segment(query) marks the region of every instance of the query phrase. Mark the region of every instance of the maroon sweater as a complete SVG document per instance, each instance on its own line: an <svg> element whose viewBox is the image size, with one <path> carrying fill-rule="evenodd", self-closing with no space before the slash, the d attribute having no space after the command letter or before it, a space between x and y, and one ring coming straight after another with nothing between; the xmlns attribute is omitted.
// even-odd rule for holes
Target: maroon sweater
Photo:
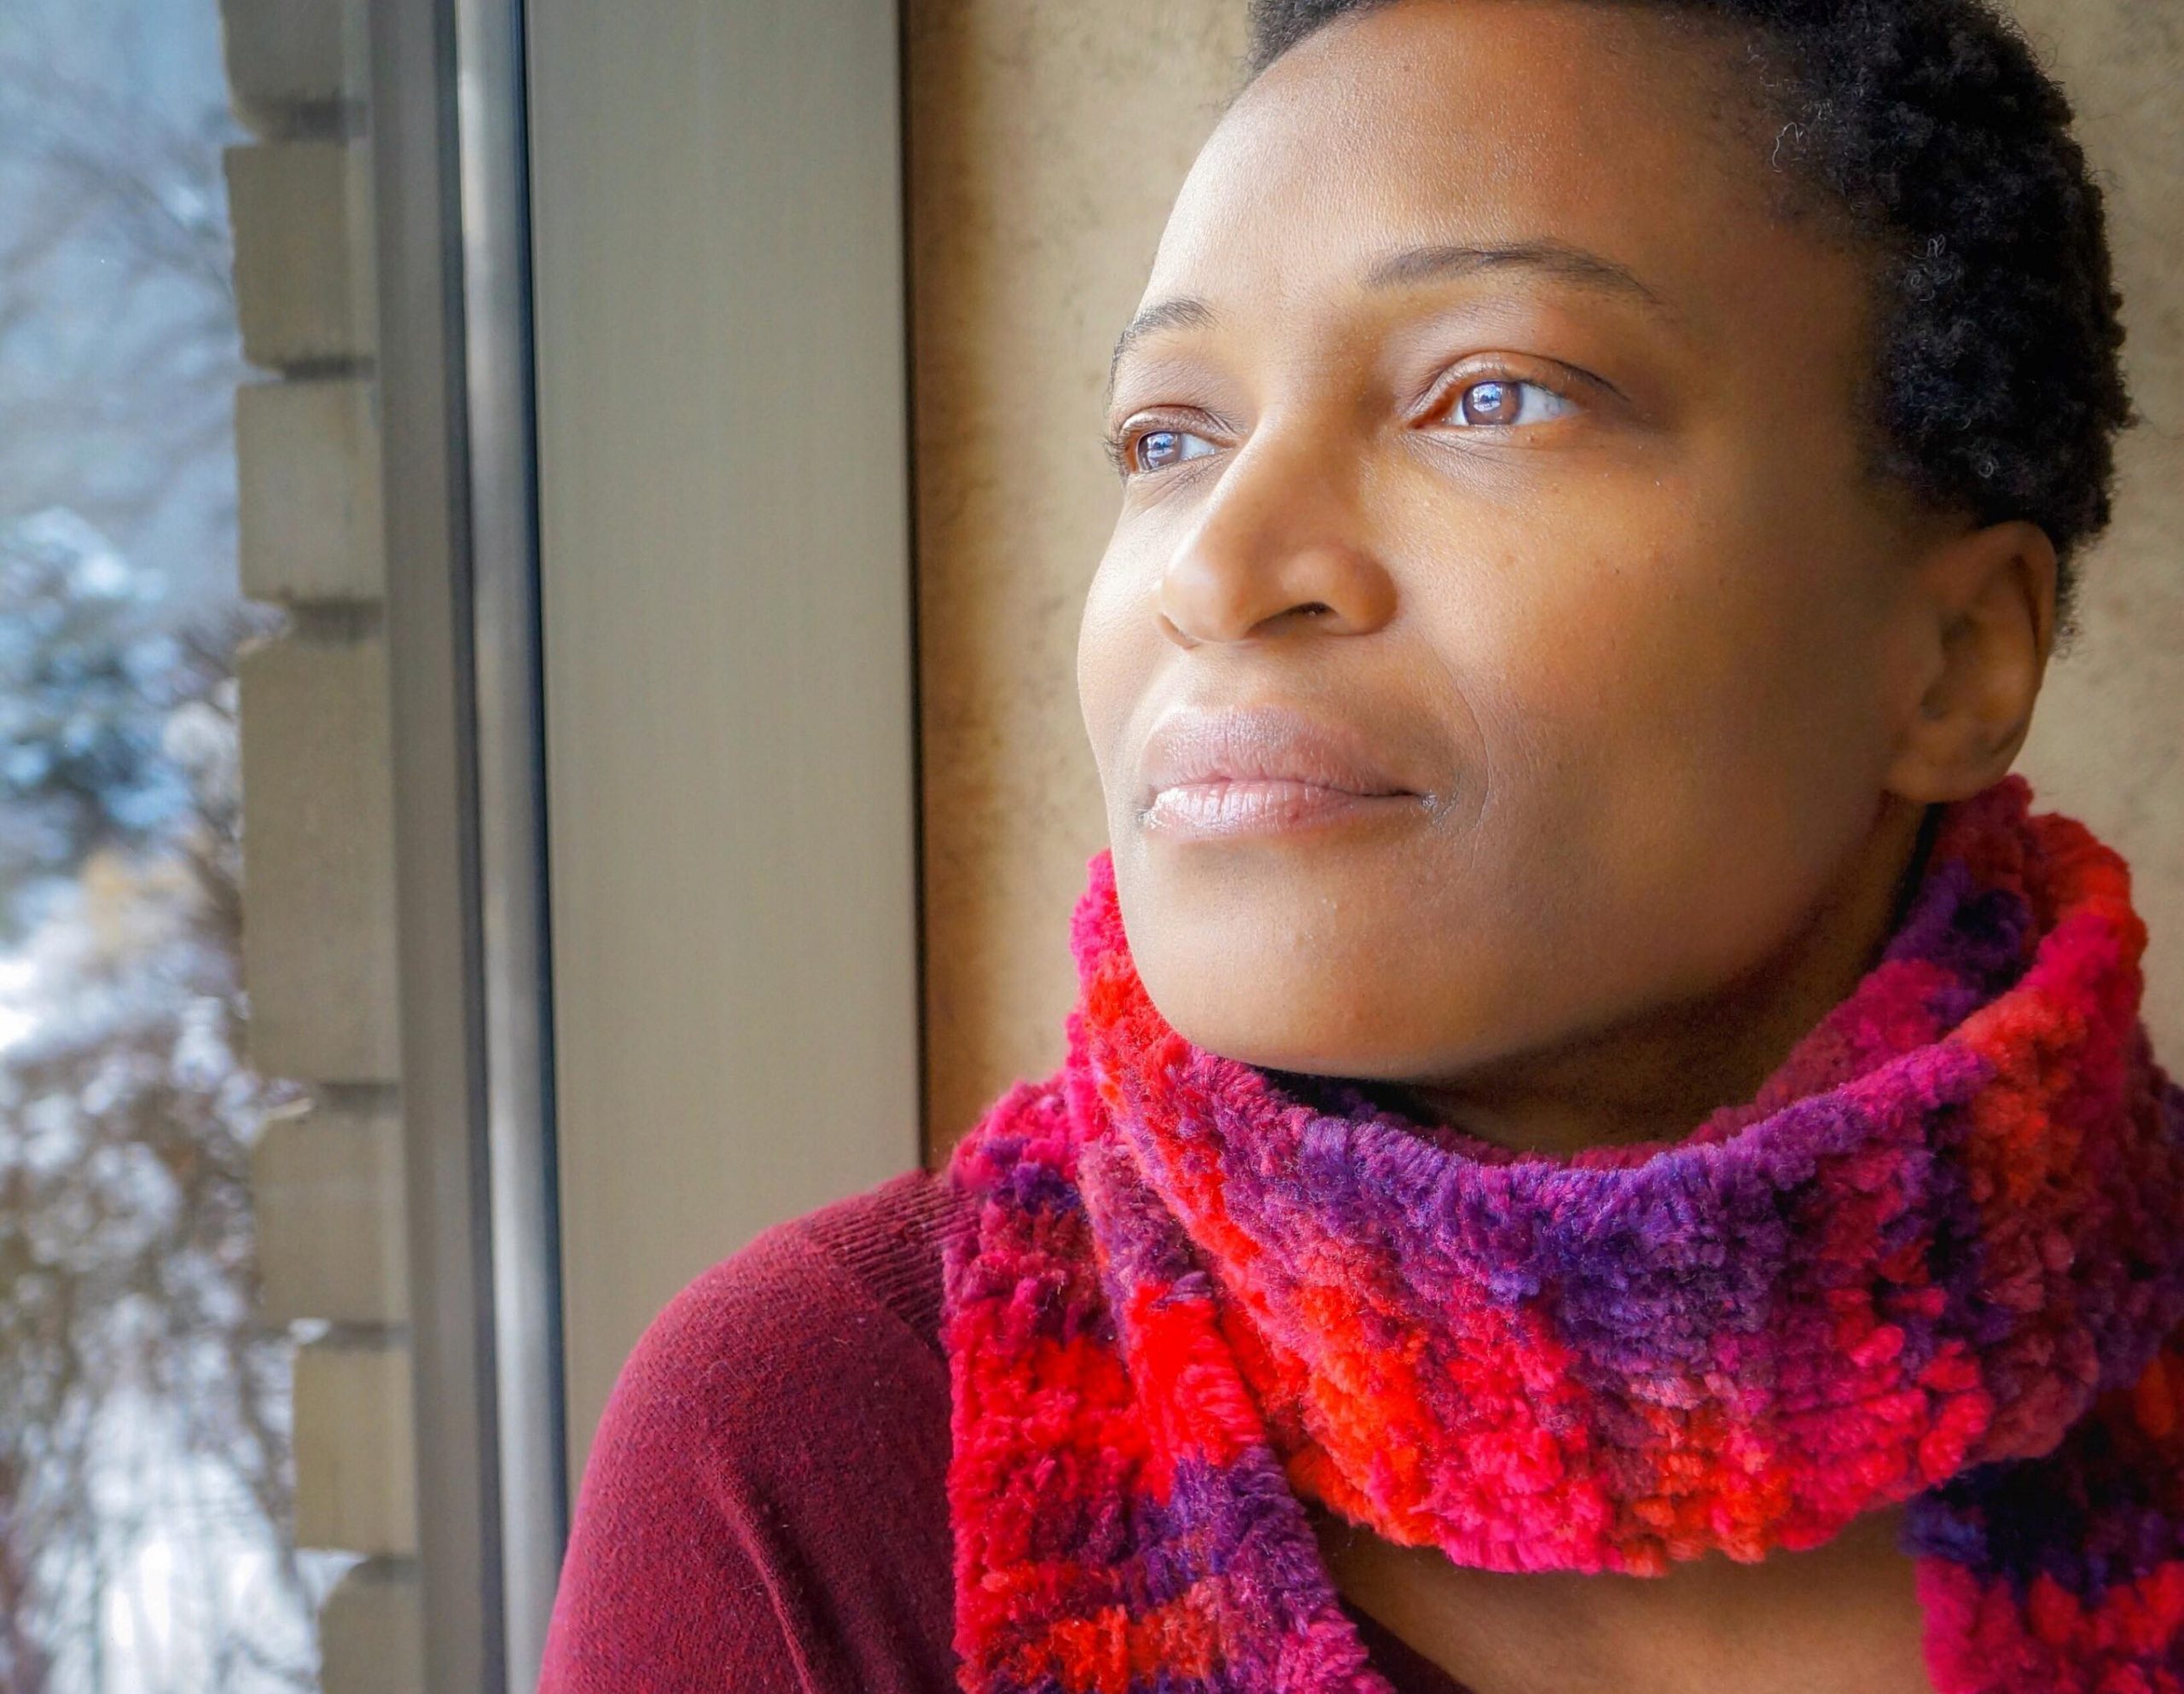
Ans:
<svg viewBox="0 0 2184 1694"><path fill-rule="evenodd" d="M953 1203L943 1181L914 1171L770 1230L691 1284L654 1321L622 1370L590 1451L547 1645L541 1694L953 1694L952 1539L944 1489L950 1449L950 1381L939 1338L941 1235ZM1401 1694L1465 1694L1461 1686L1353 1607L1370 1659Z"/></svg>

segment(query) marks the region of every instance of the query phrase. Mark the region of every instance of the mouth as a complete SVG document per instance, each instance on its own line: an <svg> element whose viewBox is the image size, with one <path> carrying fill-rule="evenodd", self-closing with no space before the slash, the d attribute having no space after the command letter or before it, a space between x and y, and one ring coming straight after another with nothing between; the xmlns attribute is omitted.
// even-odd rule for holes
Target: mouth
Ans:
<svg viewBox="0 0 2184 1694"><path fill-rule="evenodd" d="M1411 793L1363 794L1298 781L1253 780L1181 785L1163 789L1141 815L1147 829L1166 836L1208 838L1284 832L1329 824L1385 816L1391 808L1417 809L1420 797Z"/></svg>
<svg viewBox="0 0 2184 1694"><path fill-rule="evenodd" d="M1141 825L1150 832L1176 838L1211 838L1278 833L1385 819L1425 810L1430 797L1398 772L1370 738L1344 724L1315 719L1287 707L1264 705L1228 711L1185 710L1170 713L1156 725L1145 746L1138 809Z"/></svg>

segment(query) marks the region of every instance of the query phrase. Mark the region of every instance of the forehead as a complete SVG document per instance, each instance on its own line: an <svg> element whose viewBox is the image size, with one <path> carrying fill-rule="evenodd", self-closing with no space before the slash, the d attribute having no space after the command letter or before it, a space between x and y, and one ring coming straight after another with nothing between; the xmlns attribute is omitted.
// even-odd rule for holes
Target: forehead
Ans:
<svg viewBox="0 0 2184 1694"><path fill-rule="evenodd" d="M1765 142L1725 38L1656 12L1563 0L1401 0L1337 20L1280 58L1235 102L1193 165L1159 247L1144 299L1252 294L1272 304L1363 270L1394 247L1420 241L1560 245L1600 254L1670 293L1716 270L1779 259L1784 245L1808 246L1778 213L1787 185L1769 168Z"/></svg>

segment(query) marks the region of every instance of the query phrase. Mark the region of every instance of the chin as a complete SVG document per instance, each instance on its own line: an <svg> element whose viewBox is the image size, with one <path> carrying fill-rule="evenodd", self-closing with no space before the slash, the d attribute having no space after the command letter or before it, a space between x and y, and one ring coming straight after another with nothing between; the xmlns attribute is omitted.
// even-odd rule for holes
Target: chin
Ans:
<svg viewBox="0 0 2184 1694"><path fill-rule="evenodd" d="M1488 900L1478 891L1478 869L1444 846L1363 829L1279 835L1246 842L1177 844L1117 832L1116 890L1137 972L1161 1017L1195 1047L1258 1067L1362 1081L1406 1082L1455 1075L1534 1046L1589 1010L1571 973L1541 968L1553 950L1537 945L1536 923L1519 917L1529 902Z"/></svg>
<svg viewBox="0 0 2184 1694"><path fill-rule="evenodd" d="M1166 1022L1195 1046L1245 1064L1321 1076L1391 1080L1440 1071L1463 1054L1449 1052L1449 1032L1465 1030L1484 1012L1430 989L1421 995L1424 960L1409 960L1362 941L1300 948L1275 923L1244 935L1185 921L1161 931L1155 918L1139 930L1161 937L1149 947L1133 944L1133 956L1148 995ZM1479 1048L1492 1047L1492 1031L1478 1026ZM1430 1010L1432 1031L1413 1027Z"/></svg>

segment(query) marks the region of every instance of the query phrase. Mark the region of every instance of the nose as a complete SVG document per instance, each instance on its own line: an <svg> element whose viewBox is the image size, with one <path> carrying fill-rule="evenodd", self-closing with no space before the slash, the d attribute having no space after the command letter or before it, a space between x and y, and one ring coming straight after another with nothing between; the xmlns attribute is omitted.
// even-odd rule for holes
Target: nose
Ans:
<svg viewBox="0 0 2184 1694"><path fill-rule="evenodd" d="M1283 427L1264 419L1225 471L1165 566L1159 587L1158 608L1166 634L1186 647L1309 628L1326 634L1364 634L1380 628L1395 614L1395 583L1370 544L1371 531L1341 449L1306 421Z"/></svg>

